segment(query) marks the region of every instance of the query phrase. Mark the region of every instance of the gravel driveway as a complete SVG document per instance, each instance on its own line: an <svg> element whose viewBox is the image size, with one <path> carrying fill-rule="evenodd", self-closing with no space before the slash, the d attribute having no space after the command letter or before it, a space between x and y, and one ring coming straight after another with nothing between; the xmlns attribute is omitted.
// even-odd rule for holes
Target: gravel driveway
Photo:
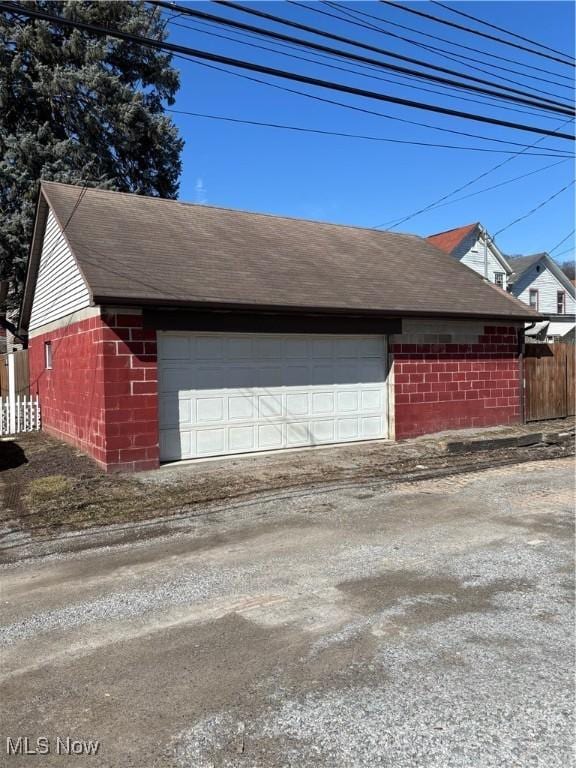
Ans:
<svg viewBox="0 0 576 768"><path fill-rule="evenodd" d="M75 764L112 768L292 767L496 768L573 766L573 459L529 463L391 488L373 480L331 490L312 489L244 503L242 510L169 537L6 565L0 571L2 580L0 765L67 765L71 759L57 753L57 737L100 741L96 756L75 756ZM48 755L6 756L5 739L48 737Z"/></svg>

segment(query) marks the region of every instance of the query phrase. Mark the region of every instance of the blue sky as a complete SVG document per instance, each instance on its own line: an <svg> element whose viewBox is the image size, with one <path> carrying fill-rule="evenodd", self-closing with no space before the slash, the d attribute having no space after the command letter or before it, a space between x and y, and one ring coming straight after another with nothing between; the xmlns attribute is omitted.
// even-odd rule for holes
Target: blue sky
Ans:
<svg viewBox="0 0 576 768"><path fill-rule="evenodd" d="M172 114L186 142L179 198L208 204L369 227L406 217L503 162L512 155L413 146L283 131ZM262 77L267 81L418 123L411 125L316 101L177 58L174 63L181 73L181 88L173 109L372 136L519 151L517 147L447 134L421 125L436 126L524 144L534 144L538 135L364 99ZM574 174L573 160L519 156L454 197L465 195L536 170L527 178L411 218L396 230L425 235L480 220L493 234L572 181ZM182 16L169 25L170 40L193 47L406 98L553 129L565 122L563 116L535 113L528 107L510 104L504 106L531 113L517 112L406 87L386 72L365 69L363 74L329 68L209 35L199 30L235 37L235 33ZM381 17L381 28L451 52L471 56L474 67L496 62L519 72L494 72L517 82L514 86L537 96L552 95L571 101L570 81L558 75L571 75L570 67L432 22L375 1L341 5ZM570 2L464 2L451 6L574 56L574 4ZM325 5L310 3L308 9L282 1L256 3L251 7L416 58L492 80L492 76L406 42L318 14L318 10L335 13ZM573 186L536 213L498 235L497 242L505 254L529 253L551 249L574 228L574 190ZM339 44L267 22L212 3L186 3L189 7L345 48ZM426 1L409 6L490 33L487 29ZM472 47L474 51L465 51L383 23L387 20ZM572 151L571 142L546 137L537 146ZM574 246L572 236L553 255ZM354 64L332 60L330 64L348 68ZM533 76L554 80L558 85L534 80ZM369 78L369 74L387 78L391 83ZM557 260L566 261L573 254L565 252ZM261 45L275 47L273 43L251 39ZM506 63L492 55L509 58ZM463 98L478 98L466 92Z"/></svg>

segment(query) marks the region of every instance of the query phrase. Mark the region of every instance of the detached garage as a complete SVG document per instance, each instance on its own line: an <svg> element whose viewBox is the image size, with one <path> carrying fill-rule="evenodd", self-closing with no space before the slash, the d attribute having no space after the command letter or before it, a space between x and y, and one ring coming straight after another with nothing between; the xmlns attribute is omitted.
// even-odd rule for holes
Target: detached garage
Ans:
<svg viewBox="0 0 576 768"><path fill-rule="evenodd" d="M109 471L156 468L160 462L378 439L398 439L446 429L517 422L521 419L520 360L523 324L541 316L418 237L209 207L53 183L42 183L21 317L21 332L28 333L31 388L40 395L44 429L82 448Z"/></svg>

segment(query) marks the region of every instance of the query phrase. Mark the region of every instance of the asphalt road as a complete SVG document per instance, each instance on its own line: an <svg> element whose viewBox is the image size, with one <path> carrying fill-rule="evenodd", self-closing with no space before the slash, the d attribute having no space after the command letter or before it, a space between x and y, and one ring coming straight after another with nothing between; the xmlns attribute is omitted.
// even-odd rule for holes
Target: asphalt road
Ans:
<svg viewBox="0 0 576 768"><path fill-rule="evenodd" d="M320 493L312 489L243 504L242 512L169 537L6 565L1 569L0 764L10 766L86 765L116 768L298 767L488 768L573 766L573 500L573 460L559 458L391 488L371 481ZM7 755L19 737L28 737L27 746L49 754ZM96 755L66 756L66 750L82 750L82 739L100 742Z"/></svg>

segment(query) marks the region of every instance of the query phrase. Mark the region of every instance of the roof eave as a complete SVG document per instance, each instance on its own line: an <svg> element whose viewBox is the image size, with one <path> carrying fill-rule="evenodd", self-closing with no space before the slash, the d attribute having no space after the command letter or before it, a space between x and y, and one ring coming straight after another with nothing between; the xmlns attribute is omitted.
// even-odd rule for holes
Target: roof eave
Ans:
<svg viewBox="0 0 576 768"><path fill-rule="evenodd" d="M36 205L33 234L29 254L27 266L25 283L18 323L18 333L27 334L30 318L34 293L38 272L44 234L48 217L49 206L40 187Z"/></svg>
<svg viewBox="0 0 576 768"><path fill-rule="evenodd" d="M540 314L530 311L514 313L500 313L449 312L441 310L422 310L358 308L303 305L259 304L228 302L168 299L163 300L134 297L103 295L94 294L94 303L103 306L137 306L145 308L166 309L184 308L234 312L263 312L272 313L277 312L299 314L317 314L394 317L421 317L488 320L529 322L544 319Z"/></svg>

